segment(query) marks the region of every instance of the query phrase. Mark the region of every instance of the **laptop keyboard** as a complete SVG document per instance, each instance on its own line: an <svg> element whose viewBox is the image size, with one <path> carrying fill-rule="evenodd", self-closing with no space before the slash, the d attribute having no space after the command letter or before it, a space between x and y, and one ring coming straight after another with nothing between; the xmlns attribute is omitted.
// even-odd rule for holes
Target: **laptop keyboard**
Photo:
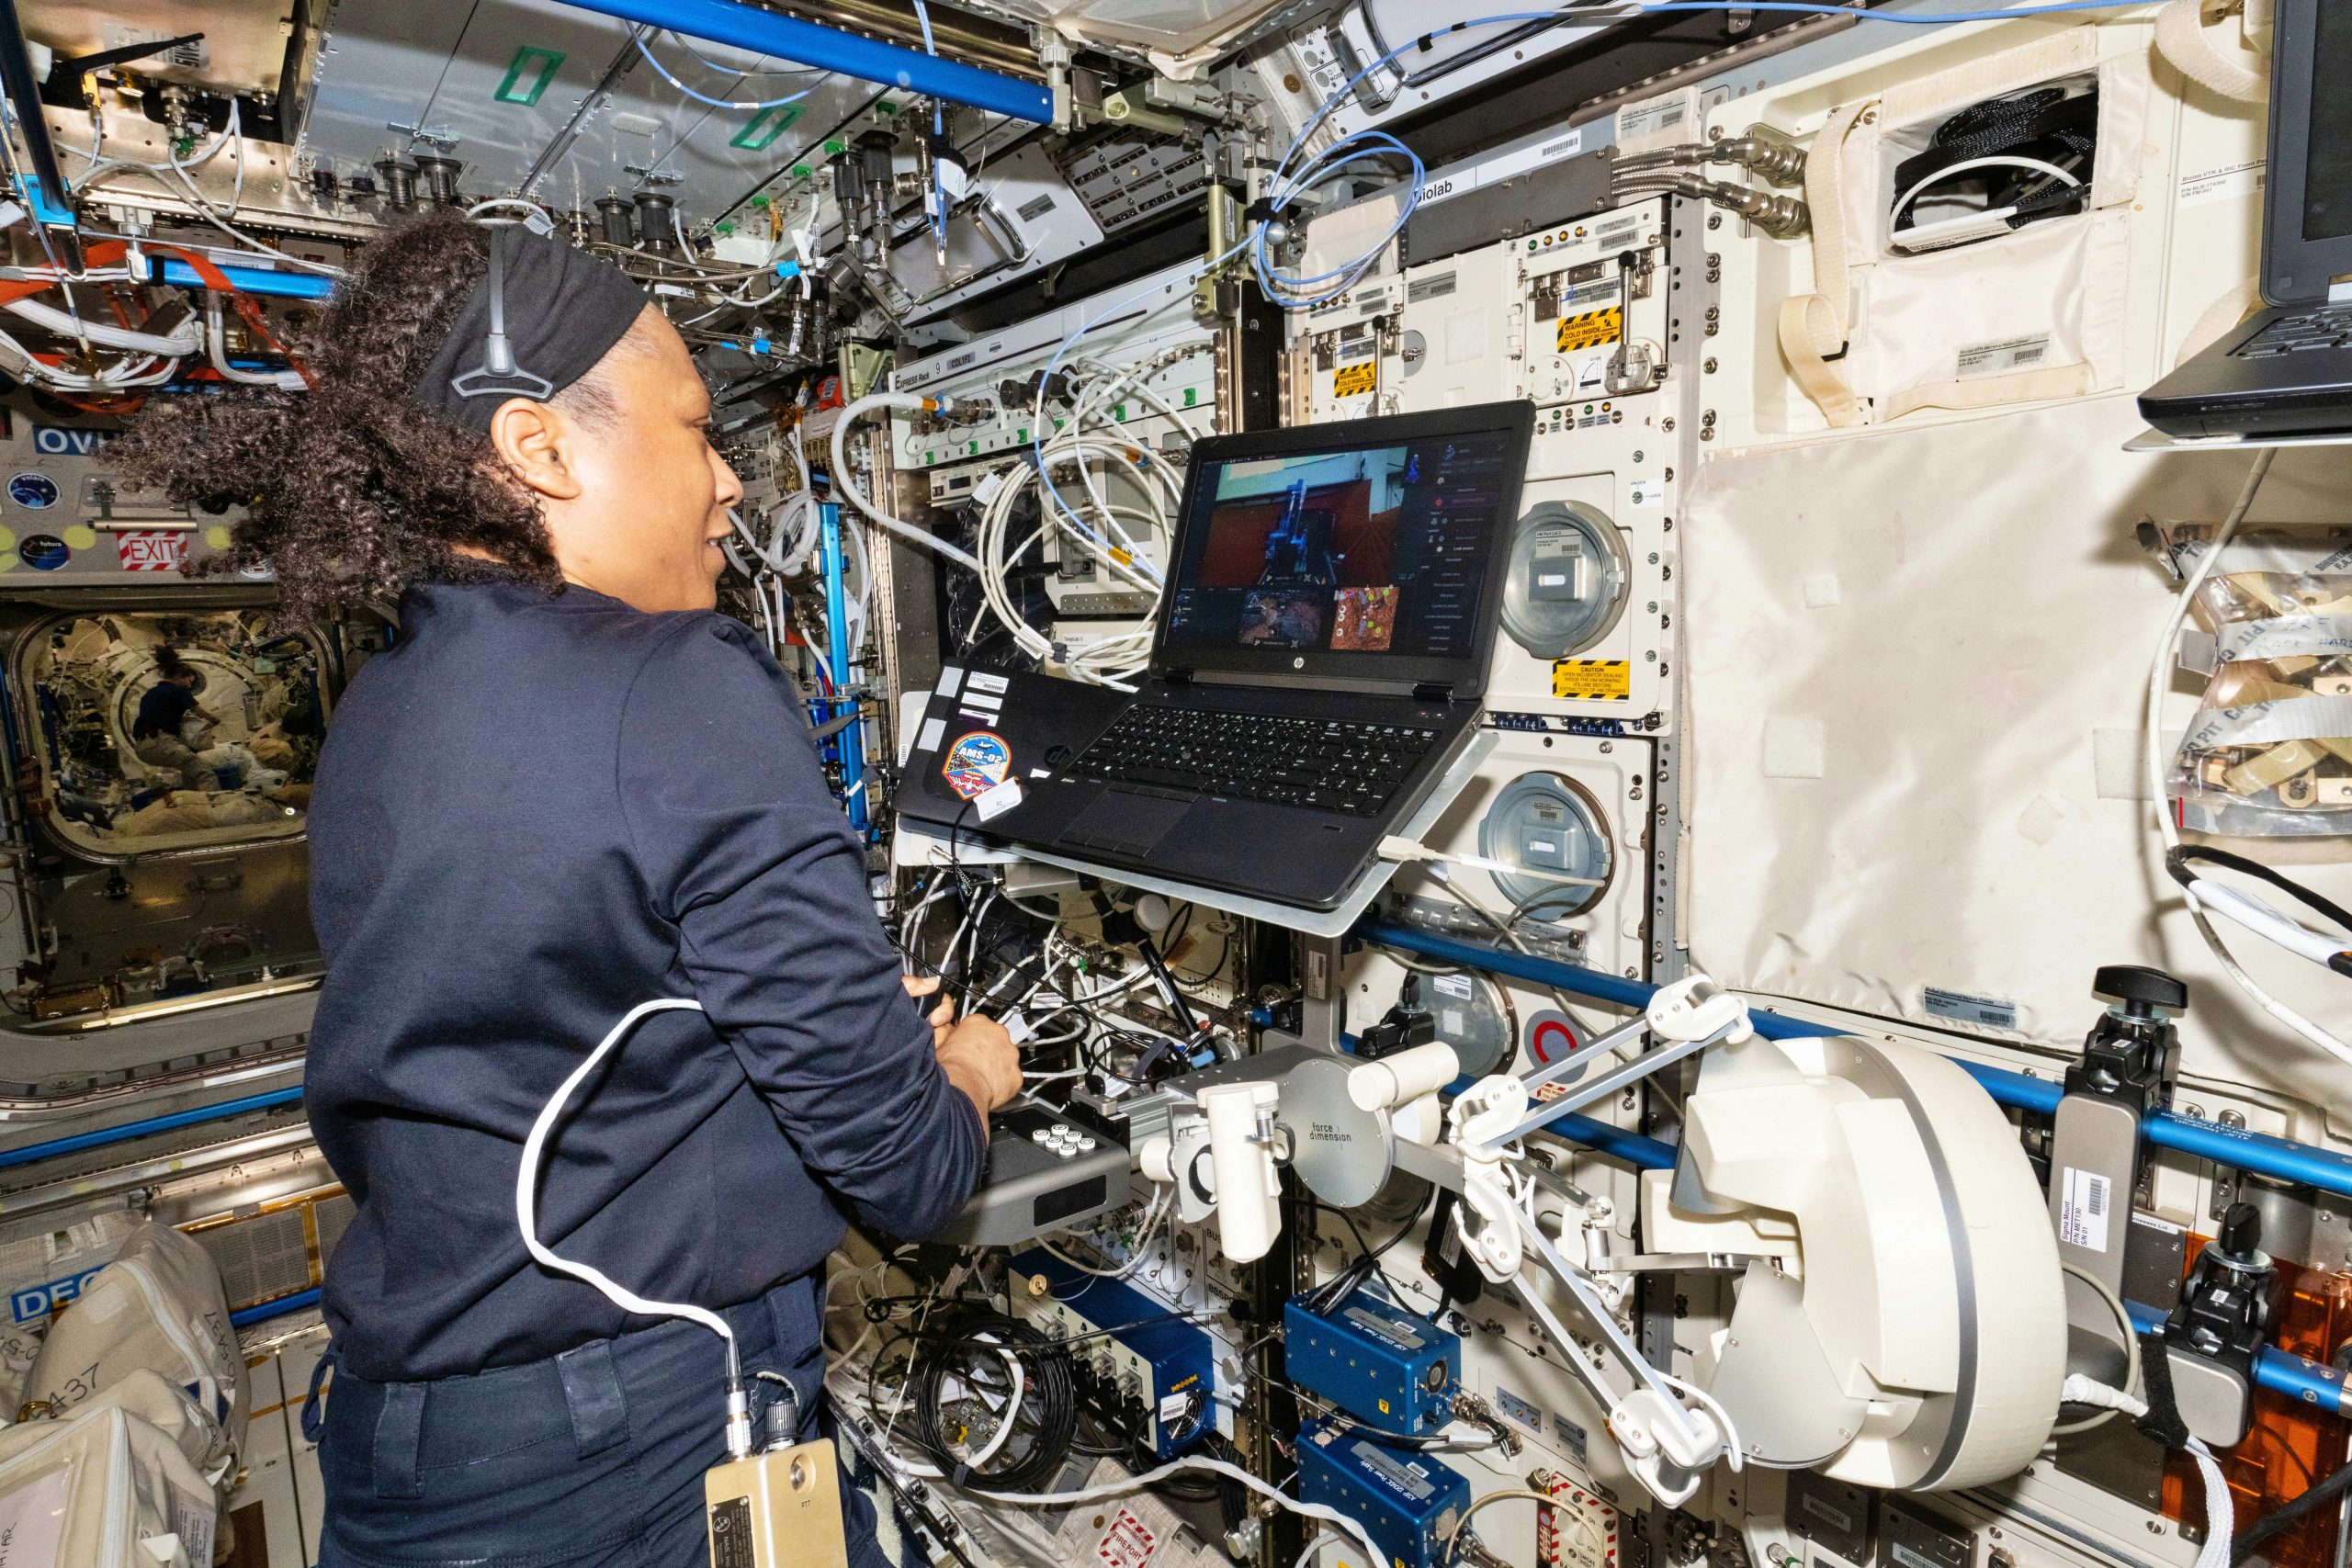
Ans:
<svg viewBox="0 0 2352 1568"><path fill-rule="evenodd" d="M2280 317L2232 354L2235 357L2275 357L2302 351L2352 346L2352 306L2324 308Z"/></svg>
<svg viewBox="0 0 2352 1568"><path fill-rule="evenodd" d="M1376 814L1408 777L1439 732L1417 726L1335 721L1161 706L1133 705L1070 765L1069 776L1180 795L1209 794L1365 816Z"/></svg>

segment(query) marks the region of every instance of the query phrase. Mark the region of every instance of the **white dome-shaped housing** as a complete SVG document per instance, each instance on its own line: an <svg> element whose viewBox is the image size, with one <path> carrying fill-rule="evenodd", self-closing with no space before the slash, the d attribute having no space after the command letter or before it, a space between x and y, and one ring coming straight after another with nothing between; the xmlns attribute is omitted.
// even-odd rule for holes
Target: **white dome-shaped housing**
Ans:
<svg viewBox="0 0 2352 1568"><path fill-rule="evenodd" d="M1699 1379L1729 1415L1748 1461L1780 1468L1815 1468L1850 1483L1922 1491L1969 1487L2013 1475L2037 1457L2057 1416L2066 1343L2062 1273L2043 1194L2012 1127L1982 1089L1957 1066L1921 1048L1849 1036L1776 1042L1756 1039L1710 1054L1688 1104L1680 1166L1648 1177L1643 1197L1646 1247L1749 1256L1730 1324L1700 1354Z"/></svg>

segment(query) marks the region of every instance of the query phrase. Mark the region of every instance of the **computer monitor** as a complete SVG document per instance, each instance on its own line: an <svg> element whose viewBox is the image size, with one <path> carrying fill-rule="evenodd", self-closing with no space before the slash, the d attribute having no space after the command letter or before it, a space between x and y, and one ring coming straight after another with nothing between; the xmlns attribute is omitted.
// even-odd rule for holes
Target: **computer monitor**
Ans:
<svg viewBox="0 0 2352 1568"><path fill-rule="evenodd" d="M1204 440L1193 451L1154 654L1159 670L1391 688L1442 685L1464 697L1483 692L1510 525L1516 517L1533 419L1533 405L1522 401Z"/></svg>
<svg viewBox="0 0 2352 1568"><path fill-rule="evenodd" d="M2273 306L2324 301L2336 279L2352 279L2352 6L2340 0L2278 0L2274 21L2272 90L2262 293Z"/></svg>

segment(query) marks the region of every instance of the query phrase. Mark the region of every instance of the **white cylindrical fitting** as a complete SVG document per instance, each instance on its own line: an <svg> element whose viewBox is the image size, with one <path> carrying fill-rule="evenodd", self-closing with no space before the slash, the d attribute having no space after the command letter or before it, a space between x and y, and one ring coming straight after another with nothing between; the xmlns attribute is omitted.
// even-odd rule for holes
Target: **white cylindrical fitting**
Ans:
<svg viewBox="0 0 2352 1568"><path fill-rule="evenodd" d="M1350 1072L1349 1095L1358 1109L1369 1111L1394 1108L1445 1088L1462 1075L1454 1047L1441 1042L1433 1042L1360 1066Z"/></svg>
<svg viewBox="0 0 2352 1568"><path fill-rule="evenodd" d="M1279 1233L1279 1179L1270 1149L1258 1141L1258 1109L1276 1103L1279 1087L1269 1082L1213 1086L1200 1090L1198 1103L1207 1122L1222 1247L1227 1258L1236 1263L1252 1262L1266 1255Z"/></svg>

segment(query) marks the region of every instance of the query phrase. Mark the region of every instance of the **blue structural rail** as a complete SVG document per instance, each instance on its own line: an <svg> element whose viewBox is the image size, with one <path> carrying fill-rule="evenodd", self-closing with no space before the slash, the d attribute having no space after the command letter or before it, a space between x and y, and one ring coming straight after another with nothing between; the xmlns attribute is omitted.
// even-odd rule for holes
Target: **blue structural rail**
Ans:
<svg viewBox="0 0 2352 1568"><path fill-rule="evenodd" d="M141 1137L297 1102L303 1097L302 1088L295 1086L110 1126L51 1140L0 1151L0 1168L11 1168L90 1149L133 1141Z"/></svg>
<svg viewBox="0 0 2352 1568"><path fill-rule="evenodd" d="M2352 1157L2297 1142L2159 1111L2143 1120L2143 1134L2151 1145L2195 1156L2253 1173L2305 1185L2337 1195L2352 1197ZM1390 922L1373 921L1356 928L1366 941L1631 1008L1644 1007L1658 987L1561 962L1452 938ZM1997 1104L2043 1114L2054 1111L2064 1091L2060 1083L1957 1058L1955 1062L1984 1086ZM1760 1009L1751 1009L1751 1021L1758 1033L1770 1039L1822 1037L1845 1032Z"/></svg>
<svg viewBox="0 0 2352 1568"><path fill-rule="evenodd" d="M576 8L756 52L1035 123L1049 123L1053 118L1052 94L1037 84L728 0L569 0Z"/></svg>
<svg viewBox="0 0 2352 1568"><path fill-rule="evenodd" d="M2199 1155L2240 1168L2312 1185L2332 1192L2352 1192L2352 1162L2329 1151L2169 1113L2156 1113L2143 1123L2151 1145ZM1439 960L1518 978L1627 1007L1642 1007L1657 987L1514 952L1493 948L1386 922L1367 922L1357 927L1364 939ZM2345 1372L2289 1352L2267 1347L2259 1352L2255 1370L2257 1385L2337 1414L2352 1415ZM1566 1117L1553 1124L1554 1132L1641 1169L1670 1168L1676 1158L1675 1145L1587 1118ZM1962 1061L1957 1063L1985 1087L1997 1104L2043 1113L2054 1110L2064 1090L2054 1082ZM1816 1037L1841 1032L1762 1010L1751 1010L1751 1023L1766 1038ZM2136 1325L2144 1331L2165 1321L2164 1311L2138 1303L2126 1303Z"/></svg>
<svg viewBox="0 0 2352 1568"><path fill-rule="evenodd" d="M335 286L334 278L317 274L228 265L218 268L236 291L262 296L320 299L331 297ZM189 263L173 258L151 257L150 283L203 288L210 285Z"/></svg>
<svg viewBox="0 0 2352 1568"><path fill-rule="evenodd" d="M316 1287L239 1310L230 1314L232 1325L241 1328L285 1315L319 1304L323 1292Z"/></svg>

